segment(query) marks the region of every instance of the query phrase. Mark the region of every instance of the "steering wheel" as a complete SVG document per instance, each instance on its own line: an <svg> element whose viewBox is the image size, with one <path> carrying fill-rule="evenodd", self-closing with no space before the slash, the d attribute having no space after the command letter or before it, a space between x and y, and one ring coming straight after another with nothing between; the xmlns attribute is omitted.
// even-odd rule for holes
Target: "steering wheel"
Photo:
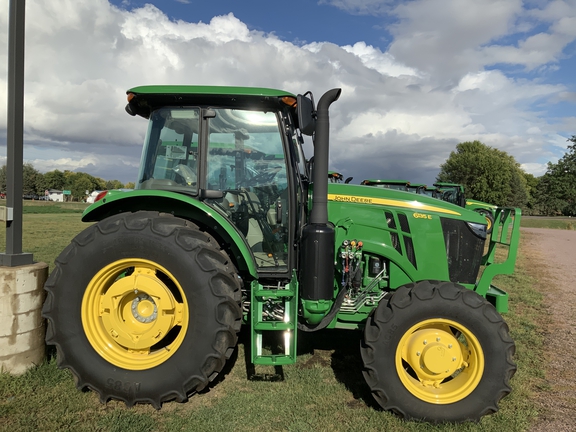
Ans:
<svg viewBox="0 0 576 432"><path fill-rule="evenodd" d="M248 187L249 186L255 186L261 183L270 183L281 169L282 168L274 168L272 172L268 171L263 172L258 174L251 178L246 181Z"/></svg>
<svg viewBox="0 0 576 432"><path fill-rule="evenodd" d="M178 174L184 181L178 183L184 184L188 186L196 186L197 182L197 177L195 172L188 166L183 164L179 164L174 168L174 172Z"/></svg>

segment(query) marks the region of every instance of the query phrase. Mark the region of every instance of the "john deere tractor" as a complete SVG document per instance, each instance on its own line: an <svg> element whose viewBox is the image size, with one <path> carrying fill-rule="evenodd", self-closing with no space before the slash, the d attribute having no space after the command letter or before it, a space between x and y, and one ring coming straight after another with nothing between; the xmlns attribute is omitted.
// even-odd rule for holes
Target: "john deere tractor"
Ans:
<svg viewBox="0 0 576 432"><path fill-rule="evenodd" d="M340 89L329 90L315 104L311 93L295 95L285 91L262 88L188 86L143 86L128 90L128 114L149 120L135 191L106 191L83 213L82 220L93 223L61 253L45 286L47 297L42 312L48 323L46 342L57 347L59 366L71 370L78 388L96 391L102 401L118 399L130 406L145 402L159 409L166 400L182 401L213 383L235 350L242 324L250 335L250 361L255 365L283 366L297 362L298 334L343 329L357 333L366 383L381 407L405 418L436 422L476 420L497 410L500 399L510 392L510 380L516 369L513 357L515 347L501 313L507 310L507 294L490 283L495 275L513 272L518 243L520 210L507 209L497 213L488 253L484 255L486 220L475 212L430 197L374 187L328 182L329 108L340 96ZM312 136L314 147L313 167L303 154L303 135ZM497 248L509 250L499 262L494 262Z"/></svg>
<svg viewBox="0 0 576 432"><path fill-rule="evenodd" d="M328 171L328 178L329 182L334 183L340 183L344 182L346 184L350 183L353 179L353 177L347 177L344 181L343 174L340 173L335 171Z"/></svg>
<svg viewBox="0 0 576 432"><path fill-rule="evenodd" d="M451 183L439 182L434 184L441 192L440 199L466 208L478 212L486 218L488 235L490 234L494 225L495 213L497 209L497 206L482 201L470 199L465 197L465 189L463 185Z"/></svg>
<svg viewBox="0 0 576 432"><path fill-rule="evenodd" d="M372 186L387 189L397 190L402 191L409 191L408 187L410 183L406 180L400 180L378 179L369 179L361 181L361 185Z"/></svg>

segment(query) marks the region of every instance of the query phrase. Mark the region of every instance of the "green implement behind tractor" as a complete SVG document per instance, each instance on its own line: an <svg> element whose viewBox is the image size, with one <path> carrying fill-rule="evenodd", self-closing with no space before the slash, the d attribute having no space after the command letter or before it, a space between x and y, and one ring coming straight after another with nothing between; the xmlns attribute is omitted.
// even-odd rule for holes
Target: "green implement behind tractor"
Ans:
<svg viewBox="0 0 576 432"><path fill-rule="evenodd" d="M434 184L441 192L439 198L443 200L477 212L484 216L486 218L488 235L491 233L494 224L496 209L497 211L498 206L477 200L470 199L465 197L465 189L463 185L452 183L439 182Z"/></svg>
<svg viewBox="0 0 576 432"><path fill-rule="evenodd" d="M59 365L73 373L78 388L95 390L103 402L114 398L127 404L148 403L159 409L166 400L182 401L212 384L235 350L242 324L250 334L251 362L256 365L286 365L296 363L298 333L343 328L358 334L364 377L378 404L404 418L435 422L475 421L498 410L499 400L510 392L510 380L517 368L513 360L515 347L501 313L508 311L508 295L491 283L495 275L513 273L519 237L520 210L497 209L494 230L487 243L486 220L478 213L429 197L383 188L328 182L329 140L329 106L340 98L340 89L329 90L316 105L311 93L296 96L285 91L261 88L186 86L143 86L128 90L127 113L149 120L136 187L134 191L107 191L83 213L83 221L96 222L80 233L60 255L45 286L47 297L42 312L48 323L46 342L57 347ZM313 164L303 156L303 135L314 137ZM496 261L496 249L507 249L505 253Z"/></svg>

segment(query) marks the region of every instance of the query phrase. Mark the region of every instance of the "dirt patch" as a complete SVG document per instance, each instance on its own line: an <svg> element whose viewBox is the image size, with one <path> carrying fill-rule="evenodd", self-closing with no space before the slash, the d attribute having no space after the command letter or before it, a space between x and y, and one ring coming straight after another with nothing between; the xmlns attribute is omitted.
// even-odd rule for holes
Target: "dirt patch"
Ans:
<svg viewBox="0 0 576 432"><path fill-rule="evenodd" d="M539 420L530 430L535 431L550 431L561 432L574 430L574 415L576 404L576 287L574 280L574 272L576 265L576 231L529 228L522 228L522 234L528 247L539 255L546 265L548 272L537 275L540 286L539 291L543 292L545 305L549 312L548 320L545 324L546 380L546 388L536 396L540 413Z"/></svg>

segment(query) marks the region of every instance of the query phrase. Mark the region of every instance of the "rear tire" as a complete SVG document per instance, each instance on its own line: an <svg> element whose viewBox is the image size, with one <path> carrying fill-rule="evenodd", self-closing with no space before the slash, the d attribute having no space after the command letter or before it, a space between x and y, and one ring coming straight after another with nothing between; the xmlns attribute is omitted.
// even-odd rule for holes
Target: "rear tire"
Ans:
<svg viewBox="0 0 576 432"><path fill-rule="evenodd" d="M42 314L48 321L46 343L57 347L59 367L71 369L79 389L89 388L99 393L102 403L112 398L122 400L129 406L139 403L149 403L158 408L167 400L185 401L190 393L202 390L215 378L235 349L242 316L240 305L240 282L234 266L213 237L186 220L154 212L139 212L112 216L90 227L78 235L56 260L54 270L45 284L47 295Z"/></svg>
<svg viewBox="0 0 576 432"><path fill-rule="evenodd" d="M437 423L448 422L478 421L482 416L496 412L498 408L498 402L511 391L509 381L517 369L512 359L516 346L509 335L508 326L490 303L474 292L450 282L423 281L399 288L389 299L382 301L367 320L361 352L365 367L364 376L376 400L383 408L394 412L403 418Z"/></svg>

